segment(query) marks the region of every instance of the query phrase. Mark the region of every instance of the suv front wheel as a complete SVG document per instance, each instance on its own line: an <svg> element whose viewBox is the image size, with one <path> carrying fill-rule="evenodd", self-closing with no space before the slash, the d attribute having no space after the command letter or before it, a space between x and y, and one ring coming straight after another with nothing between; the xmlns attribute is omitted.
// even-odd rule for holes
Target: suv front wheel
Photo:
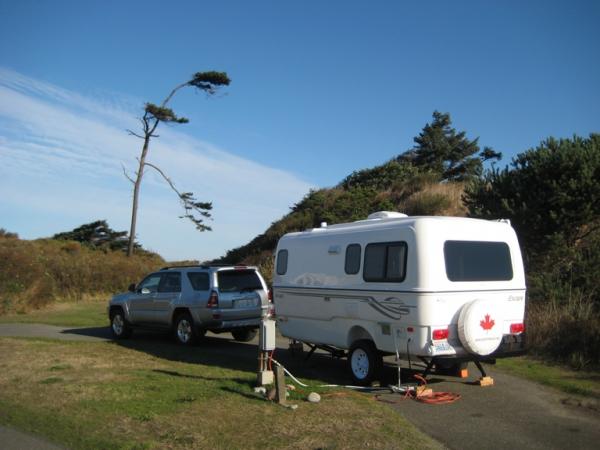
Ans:
<svg viewBox="0 0 600 450"><path fill-rule="evenodd" d="M123 339L127 338L131 336L132 330L130 326L125 319L123 311L121 308L113 308L110 315L111 329L112 334L114 338L119 339Z"/></svg>

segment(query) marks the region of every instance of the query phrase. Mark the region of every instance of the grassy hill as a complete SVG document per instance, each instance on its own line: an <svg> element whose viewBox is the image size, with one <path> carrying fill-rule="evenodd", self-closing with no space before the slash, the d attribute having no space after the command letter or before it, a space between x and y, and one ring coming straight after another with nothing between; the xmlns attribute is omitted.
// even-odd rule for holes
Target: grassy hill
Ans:
<svg viewBox="0 0 600 450"><path fill-rule="evenodd" d="M22 240L12 233L7 233L2 230L0 234L0 315L10 312L22 312L38 308L58 300L71 301L126 290L129 284L140 279L143 275L164 265L165 261L158 254L142 251L129 259L121 250L94 249L75 241L66 241L50 239Z"/></svg>
<svg viewBox="0 0 600 450"><path fill-rule="evenodd" d="M310 191L300 202L293 206L288 214L272 224L264 233L259 235L247 244L229 251L226 255L215 262L224 263L242 263L258 265L267 279L271 277L273 261L273 252L280 237L286 233L317 227L323 222L333 224L365 219L371 212L383 210L399 211L411 215L441 215L462 216L467 213L461 199L465 182L440 182L437 174L417 170L410 164L395 159L375 167L354 172L334 187Z"/></svg>

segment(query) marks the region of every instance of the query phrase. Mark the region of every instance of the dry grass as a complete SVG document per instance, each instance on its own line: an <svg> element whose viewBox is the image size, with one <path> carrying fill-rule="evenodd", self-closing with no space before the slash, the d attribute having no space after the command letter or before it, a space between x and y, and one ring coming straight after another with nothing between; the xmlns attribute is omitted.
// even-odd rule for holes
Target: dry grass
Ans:
<svg viewBox="0 0 600 450"><path fill-rule="evenodd" d="M80 300L89 295L105 292L124 291L130 283L137 281L145 274L163 265L165 260L154 254L140 254L130 258L120 251L93 250L76 242L47 240L26 241L14 238L0 238L0 315L10 312L22 312L40 308L60 298L65 301Z"/></svg>
<svg viewBox="0 0 600 450"><path fill-rule="evenodd" d="M561 303L549 301L543 302L539 301L530 303L528 307L527 322L527 339L531 354L566 364L577 369L585 368L590 369L600 369L600 315L591 298L579 296L572 296Z"/></svg>
<svg viewBox="0 0 600 450"><path fill-rule="evenodd" d="M421 187L399 201L398 210L414 216L421 215L466 216L466 209L462 201L462 197L464 190L464 183L448 182L450 183L425 183Z"/></svg>
<svg viewBox="0 0 600 450"><path fill-rule="evenodd" d="M1 338L0 346L0 422L40 434L72 448L273 448L438 448L437 444L419 432L386 406L360 394L351 393L345 396L325 397L321 403L314 405L299 399L299 409L292 411L259 398L251 391L254 373L215 365L209 365L159 358L150 353L121 347L113 343L77 343Z"/></svg>

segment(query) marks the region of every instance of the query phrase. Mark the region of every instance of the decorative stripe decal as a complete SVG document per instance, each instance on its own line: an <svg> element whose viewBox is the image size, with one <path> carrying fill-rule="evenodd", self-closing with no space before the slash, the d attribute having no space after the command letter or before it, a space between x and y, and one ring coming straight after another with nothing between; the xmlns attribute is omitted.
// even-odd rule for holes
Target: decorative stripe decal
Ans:
<svg viewBox="0 0 600 450"><path fill-rule="evenodd" d="M409 314L411 309L416 309L416 306L406 305L403 300L396 297L389 297L381 301L376 300L373 296L361 296L337 294L329 295L323 295L308 293L302 293L286 290L283 293L301 296L303 297L324 298L330 298L358 300L365 303L370 307L379 313L389 318L396 320L400 320L404 316Z"/></svg>
<svg viewBox="0 0 600 450"><path fill-rule="evenodd" d="M435 294L456 293L479 292L500 292L521 291L525 291L526 287L498 289L480 289L468 290L462 289L443 291L408 290L390 290L366 289L344 288L330 288L320 287L298 286L273 286L274 289L301 289L316 290L339 291L375 292L395 293L402 294Z"/></svg>

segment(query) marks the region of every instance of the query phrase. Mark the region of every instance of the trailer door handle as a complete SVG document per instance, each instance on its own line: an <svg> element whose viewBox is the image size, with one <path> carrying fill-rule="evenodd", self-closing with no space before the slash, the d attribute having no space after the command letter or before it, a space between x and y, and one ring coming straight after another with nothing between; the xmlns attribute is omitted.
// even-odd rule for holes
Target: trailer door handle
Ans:
<svg viewBox="0 0 600 450"><path fill-rule="evenodd" d="M324 297L324 301L330 302L328 301L330 301L330 297Z"/></svg>

